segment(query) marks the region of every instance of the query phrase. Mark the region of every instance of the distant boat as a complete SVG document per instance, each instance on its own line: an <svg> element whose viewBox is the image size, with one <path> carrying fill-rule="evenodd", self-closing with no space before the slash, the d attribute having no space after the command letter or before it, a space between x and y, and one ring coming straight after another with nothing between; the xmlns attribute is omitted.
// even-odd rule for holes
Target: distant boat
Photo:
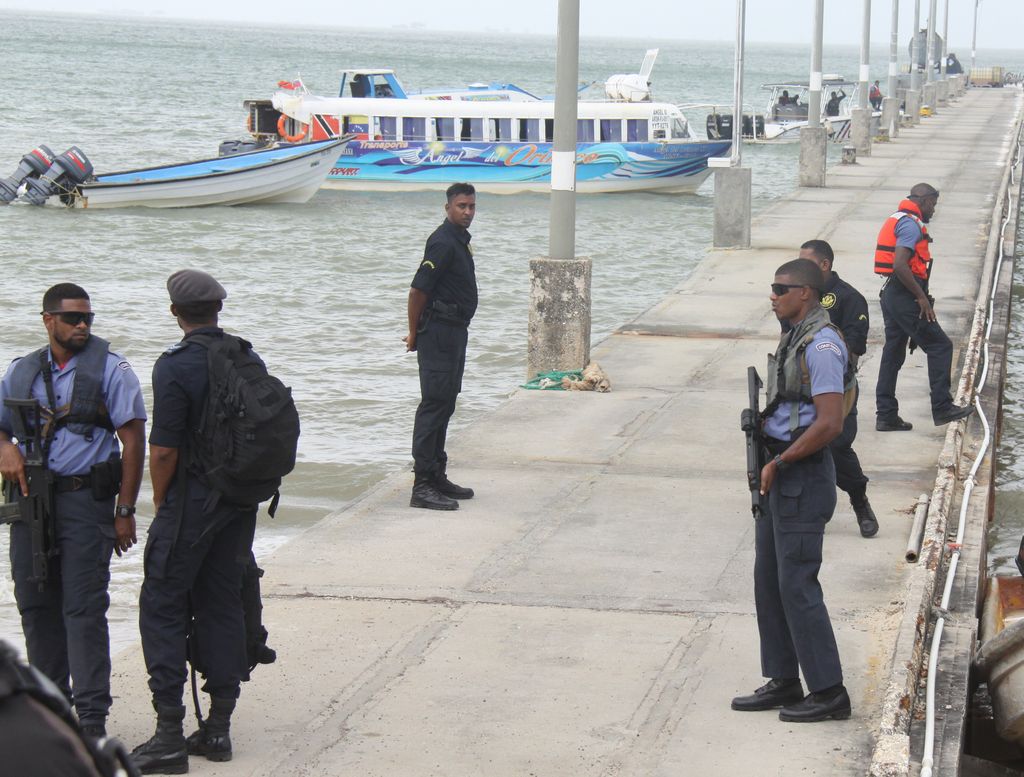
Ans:
<svg viewBox="0 0 1024 777"><path fill-rule="evenodd" d="M352 69L343 71L338 98L313 95L301 81L279 81L279 90L268 100L247 100L248 128L258 144L327 139L346 133L355 134L326 178L325 187L374 191L442 189L457 181L469 181L482 191L504 193L550 190L553 162L554 103L511 84L472 84L463 88L414 93L406 90L391 69ZM677 105L652 101L649 79L657 50L650 50L639 74L611 76L605 83L605 100L578 100L575 188L577 192L653 191L672 193L694 192L710 173L707 159L728 153L730 142L697 138Z"/></svg>
<svg viewBox="0 0 1024 777"><path fill-rule="evenodd" d="M324 141L262 149L197 161L97 175L92 175L92 166L80 149L74 148L52 158L50 167L36 175L28 175L13 188L21 193L17 200L37 205L54 204L86 209L133 207L169 208L262 203L305 203L321 188L335 161L348 143L348 137ZM38 149L31 153L39 159L42 152Z"/></svg>

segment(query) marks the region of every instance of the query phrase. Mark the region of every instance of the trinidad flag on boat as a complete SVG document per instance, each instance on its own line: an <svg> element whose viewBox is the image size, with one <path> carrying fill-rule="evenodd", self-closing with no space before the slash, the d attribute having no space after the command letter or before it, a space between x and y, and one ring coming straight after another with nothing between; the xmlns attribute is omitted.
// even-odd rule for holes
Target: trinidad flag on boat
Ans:
<svg viewBox="0 0 1024 777"><path fill-rule="evenodd" d="M284 90L292 90L305 89L304 85L300 78L294 81L281 80L276 83L278 87Z"/></svg>

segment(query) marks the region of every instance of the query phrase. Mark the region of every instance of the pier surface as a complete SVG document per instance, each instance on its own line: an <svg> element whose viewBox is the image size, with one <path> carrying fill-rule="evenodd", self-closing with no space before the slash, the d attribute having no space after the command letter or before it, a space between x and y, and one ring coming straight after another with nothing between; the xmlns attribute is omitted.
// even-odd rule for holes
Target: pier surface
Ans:
<svg viewBox="0 0 1024 777"><path fill-rule="evenodd" d="M478 494L452 514L408 508L411 475L399 472L345 510L332 515L264 561L265 616L279 663L258 669L244 687L232 730L235 759L222 765L191 758L193 774L334 777L700 775L863 775L871 762L905 604L911 568L903 556L918 494L932 492L946 429L932 426L924 354L910 355L900 377L901 416L915 425L912 433L882 434L874 430L874 387L883 335L872 258L878 228L914 184L926 180L942 192L931 229L936 260L931 288L940 322L958 347L953 386L971 324L995 200L1022 100L1017 89L975 89L854 165L829 168L826 189L798 189L754 220L750 251L711 251L686 282L656 306L600 344L592 354L613 381L609 395L521 391L450 441L451 476ZM868 353L861 361L860 433L856 442L881 528L877 538L864 540L844 494L827 529L821 575L853 704L851 720L802 725L779 722L776 712L734 713L729 699L761 685L752 578L754 538L738 414L746 399L746 367L763 366L779 335L768 297L774 270L810 238L828 239L836 251L835 270L867 296L872 317ZM116 660L111 731L133 747L151 734L154 721L138 649Z"/></svg>

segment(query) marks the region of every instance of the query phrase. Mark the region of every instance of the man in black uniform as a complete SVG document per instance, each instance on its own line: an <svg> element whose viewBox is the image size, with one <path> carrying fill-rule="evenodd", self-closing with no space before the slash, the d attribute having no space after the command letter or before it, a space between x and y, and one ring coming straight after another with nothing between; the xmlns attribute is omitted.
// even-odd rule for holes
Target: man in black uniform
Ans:
<svg viewBox="0 0 1024 777"><path fill-rule="evenodd" d="M251 555L257 506L233 504L210 498L210 489L202 474L189 468L188 448L193 444L209 388L207 349L194 339L195 335L224 336L217 319L227 292L214 278L198 270L181 270L169 276L167 287L172 303L170 309L184 333L182 342L168 349L153 366L153 424L150 436L150 471L157 514L149 530L145 552L145 575L140 596L140 633L157 720L156 735L133 751L132 757L142 773L187 773L189 754L205 755L209 760L224 761L231 759L229 724L240 690L240 682L248 676L245 628L241 595L243 571ZM190 604L207 680L202 689L211 695L210 716L201 730L186 740L183 733L183 691L186 678L186 642Z"/></svg>
<svg viewBox="0 0 1024 777"><path fill-rule="evenodd" d="M829 243L822 240L810 240L801 245L799 258L812 260L821 268L824 280L821 305L828 313L831 321L842 332L848 351L850 366L856 372L859 359L866 351L866 342L869 325L868 310L865 298L853 287L842 279L833 271L834 253ZM829 444L836 468L837 486L848 494L862 534L866 538L874 536L878 530L877 520L866 495L868 480L863 471L857 455L852 446L857 434L857 409L858 389L854 396L854 404L844 421L843 432Z"/></svg>
<svg viewBox="0 0 1024 777"><path fill-rule="evenodd" d="M408 299L408 334L403 338L408 351L417 351L421 392L421 399L415 415L412 450L415 477L410 506L441 510L458 510L458 500L473 498L474 490L453 484L446 475L447 457L445 446L448 423L454 411L464 372L469 324L477 308L478 296L469 229L475 215L475 188L469 183L456 183L447 189L446 220L428 237L422 262L412 282Z"/></svg>
<svg viewBox="0 0 1024 777"><path fill-rule="evenodd" d="M72 700L85 734L97 740L105 736L105 723L111 703L110 686L111 667L107 617L110 554L127 552L136 541L135 506L144 464L146 415L140 384L129 363L110 349L108 342L92 334L93 313L88 293L76 284L62 283L51 287L43 296L42 320L48 335L48 345L14 361L0 384L0 471L9 488L29 495L22 439L14 445L16 419L4 400L36 400L41 408L44 440L36 440L55 481L52 491L54 554L45 560L46 580L42 585L34 578L31 527L21 522L13 523L10 532L11 571L29 659Z"/></svg>

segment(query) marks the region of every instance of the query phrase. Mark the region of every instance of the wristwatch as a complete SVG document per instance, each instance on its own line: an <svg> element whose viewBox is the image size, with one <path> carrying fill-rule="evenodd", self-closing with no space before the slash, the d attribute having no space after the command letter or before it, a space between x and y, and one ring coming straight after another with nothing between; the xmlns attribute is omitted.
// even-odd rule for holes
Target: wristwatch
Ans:
<svg viewBox="0 0 1024 777"><path fill-rule="evenodd" d="M781 457L781 454L777 454L772 460L776 466L778 471L781 472L789 467L789 462L784 461Z"/></svg>
<svg viewBox="0 0 1024 777"><path fill-rule="evenodd" d="M116 506L115 515L118 518L129 518L134 516L136 512L136 507L133 505L125 505L121 504Z"/></svg>

